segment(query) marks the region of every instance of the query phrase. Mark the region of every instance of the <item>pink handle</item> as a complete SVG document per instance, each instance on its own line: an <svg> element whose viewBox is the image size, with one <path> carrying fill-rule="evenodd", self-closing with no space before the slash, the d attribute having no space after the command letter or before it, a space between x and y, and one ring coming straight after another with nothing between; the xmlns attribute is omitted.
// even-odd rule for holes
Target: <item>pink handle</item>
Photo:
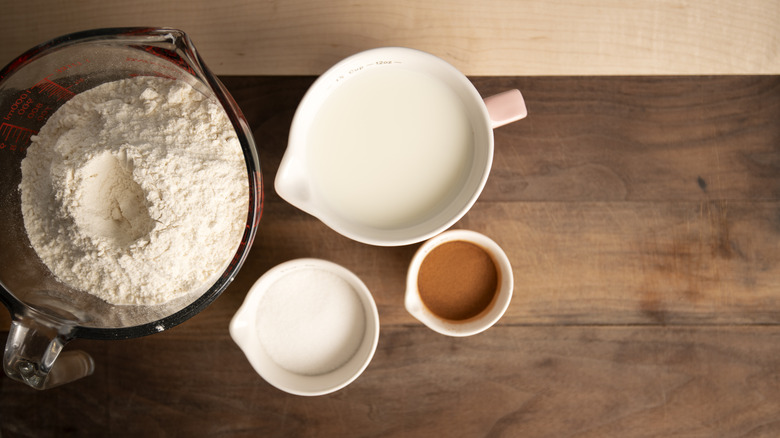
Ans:
<svg viewBox="0 0 780 438"><path fill-rule="evenodd" d="M514 89L485 98L484 102L487 108L493 130L494 129L519 120L527 116L527 109L523 98L519 90Z"/></svg>

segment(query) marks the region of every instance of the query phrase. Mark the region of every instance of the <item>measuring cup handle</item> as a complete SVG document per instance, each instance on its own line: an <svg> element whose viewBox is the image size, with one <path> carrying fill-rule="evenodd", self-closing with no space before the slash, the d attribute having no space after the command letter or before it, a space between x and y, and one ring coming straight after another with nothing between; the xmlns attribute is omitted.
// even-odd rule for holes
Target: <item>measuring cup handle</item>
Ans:
<svg viewBox="0 0 780 438"><path fill-rule="evenodd" d="M85 377L92 374L94 370L94 362L90 355L82 351L71 351L60 354L64 346L70 339L69 333L55 323L23 315L14 317L9 333L3 360L4 370L8 376L25 383L36 389L47 389Z"/></svg>
<svg viewBox="0 0 780 438"><path fill-rule="evenodd" d="M527 117L527 109L522 95L519 90L513 89L483 99L489 115L491 123L491 127L494 129Z"/></svg>

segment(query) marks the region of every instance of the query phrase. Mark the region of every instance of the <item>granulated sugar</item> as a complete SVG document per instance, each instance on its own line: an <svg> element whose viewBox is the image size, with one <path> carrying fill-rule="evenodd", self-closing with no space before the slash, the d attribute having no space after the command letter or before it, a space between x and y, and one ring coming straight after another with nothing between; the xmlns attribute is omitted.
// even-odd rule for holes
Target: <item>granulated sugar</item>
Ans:
<svg viewBox="0 0 780 438"><path fill-rule="evenodd" d="M324 270L310 269L293 271L280 278L268 288L259 303L256 324L258 339L270 358L280 366L294 373L305 375L317 375L326 373L340 367L354 355L362 342L366 326L366 318L360 298L350 284L336 275Z"/></svg>
<svg viewBox="0 0 780 438"><path fill-rule="evenodd" d="M243 155L235 131L220 105L182 82L161 78L137 77L104 84L75 96L54 113L32 141L22 165L21 198L25 226L32 246L41 259L59 280L75 289L87 292L113 304L160 304L206 286L228 263L238 246L245 226L248 206L248 182Z"/></svg>

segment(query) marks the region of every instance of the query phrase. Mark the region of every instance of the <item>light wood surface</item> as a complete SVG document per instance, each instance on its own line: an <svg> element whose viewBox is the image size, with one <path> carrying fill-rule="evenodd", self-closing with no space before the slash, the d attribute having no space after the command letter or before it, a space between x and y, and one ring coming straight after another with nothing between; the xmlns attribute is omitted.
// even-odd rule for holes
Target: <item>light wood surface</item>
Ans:
<svg viewBox="0 0 780 438"><path fill-rule="evenodd" d="M51 38L71 32L93 28L127 26L164 26L180 28L189 34L209 66L219 75L318 75L343 57L368 48L397 45L426 50L447 60L469 75L555 75L780 74L780 2L769 0L632 0L494 0L382 0L358 2L346 0L286 0L282 1L198 0L183 2L171 0L143 0L131 2L88 0L74 2L32 0L3 2L0 14L0 65L4 65L24 51Z"/></svg>
<svg viewBox="0 0 780 438"><path fill-rule="evenodd" d="M434 436L549 437L780 437L780 348L780 76L659 77L484 77L472 79L483 96L514 87L522 89L529 109L528 119L496 129L496 153L490 179L479 201L455 227L483 232L504 246L516 278L515 295L505 317L489 331L470 338L450 338L432 332L403 310L405 272L417 245L386 249L352 242L281 200L270 187L283 153L293 112L314 77L224 77L226 84L247 117L258 143L267 196L258 234L246 263L233 283L210 307L183 324L150 337L122 341L75 340L65 348L87 350L97 361L96 375L42 393L0 376L0 433L5 437L107 436L424 437ZM228 334L228 324L256 278L276 264L299 257L320 257L346 266L364 280L377 302L381 323L379 347L369 367L354 383L333 394L312 398L292 396L271 387L258 376Z"/></svg>

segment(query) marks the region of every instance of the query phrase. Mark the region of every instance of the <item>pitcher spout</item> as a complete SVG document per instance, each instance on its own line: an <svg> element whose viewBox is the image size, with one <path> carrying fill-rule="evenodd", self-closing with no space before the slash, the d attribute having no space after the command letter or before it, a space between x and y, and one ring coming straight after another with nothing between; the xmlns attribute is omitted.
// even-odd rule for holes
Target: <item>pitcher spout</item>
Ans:
<svg viewBox="0 0 780 438"><path fill-rule="evenodd" d="M312 203L312 195L309 181L306 175L304 166L295 163L296 157L292 157L290 153L286 153L281 162L274 183L274 187L277 193L280 197L294 206L312 215L318 216Z"/></svg>

